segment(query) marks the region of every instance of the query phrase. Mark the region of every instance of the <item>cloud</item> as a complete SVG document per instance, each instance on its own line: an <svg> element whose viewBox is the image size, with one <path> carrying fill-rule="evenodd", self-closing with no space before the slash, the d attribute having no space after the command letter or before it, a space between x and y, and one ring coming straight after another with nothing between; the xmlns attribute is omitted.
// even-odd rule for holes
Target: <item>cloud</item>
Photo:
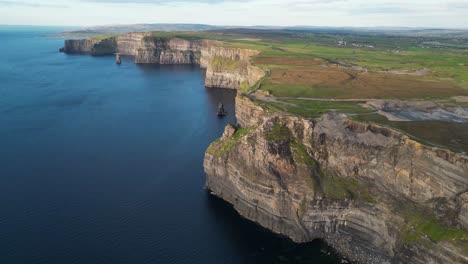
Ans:
<svg viewBox="0 0 468 264"><path fill-rule="evenodd" d="M360 9L354 10L350 10L350 13L355 14L401 14L414 12L411 10L406 8L398 7L384 6L382 7L365 7Z"/></svg>
<svg viewBox="0 0 468 264"><path fill-rule="evenodd" d="M68 7L67 5L55 4L50 4L34 3L22 1L6 1L0 0L0 6L15 6L34 7L55 8L63 8Z"/></svg>
<svg viewBox="0 0 468 264"><path fill-rule="evenodd" d="M468 9L468 0L371 0L220 0L71 0L67 1L59 0L0 0L0 23L15 24L51 24L84 25L89 26L103 24L165 23L189 23L223 25L304 25L327 26L404 26L427 27L466 27L468 20L466 13ZM56 7L63 7L68 6L66 10L56 10ZM39 14L33 7L42 7Z"/></svg>
<svg viewBox="0 0 468 264"><path fill-rule="evenodd" d="M105 3L110 4L162 4L183 3L196 3L211 4L215 4L236 1L234 0L81 0L81 2ZM247 2L251 0L249 0L238 0L235 2Z"/></svg>
<svg viewBox="0 0 468 264"><path fill-rule="evenodd" d="M468 9L468 2L464 1L451 1L447 3L447 7L449 8L464 9Z"/></svg>

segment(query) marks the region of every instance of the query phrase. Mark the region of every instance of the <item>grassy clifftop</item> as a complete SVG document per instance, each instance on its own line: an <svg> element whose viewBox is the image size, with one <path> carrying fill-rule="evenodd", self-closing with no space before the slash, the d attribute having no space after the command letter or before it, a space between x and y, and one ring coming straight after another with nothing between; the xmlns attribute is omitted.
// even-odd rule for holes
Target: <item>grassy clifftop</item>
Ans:
<svg viewBox="0 0 468 264"><path fill-rule="evenodd" d="M441 122L388 122L360 105L370 99L422 100L452 103L455 96L468 96L468 39L462 35L427 35L411 36L407 34L396 35L357 33L316 33L303 31L237 30L225 30L221 31L189 32L151 32L146 38L153 40L175 38L190 40L199 40L203 39L220 40L225 47L243 48L262 52L250 61L269 73L254 87L245 82L241 83L239 90L245 94L257 89L274 99L262 102L274 109L309 117L318 117L324 113L332 111L356 115L361 121L374 122L396 128L429 142L459 151L466 151L466 138L462 132L465 126ZM246 71L247 63L214 56L209 63L215 70ZM114 35L94 37L100 40L116 37ZM454 128L447 132L447 127ZM430 130L435 133L425 133ZM459 103L458 106L467 107Z"/></svg>

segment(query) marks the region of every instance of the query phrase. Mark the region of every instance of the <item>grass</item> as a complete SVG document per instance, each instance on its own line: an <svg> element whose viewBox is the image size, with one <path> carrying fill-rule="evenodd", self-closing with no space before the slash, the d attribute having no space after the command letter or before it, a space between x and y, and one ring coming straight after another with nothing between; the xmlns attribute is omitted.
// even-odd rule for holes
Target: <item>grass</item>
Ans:
<svg viewBox="0 0 468 264"><path fill-rule="evenodd" d="M295 163L311 167L317 165L317 162L308 154L304 145L300 143L298 139L294 138L290 130L285 125L278 122L273 122L272 127L264 132L264 135L267 141L277 143L288 143L290 149L293 156Z"/></svg>
<svg viewBox="0 0 468 264"><path fill-rule="evenodd" d="M233 33L226 33L210 31L180 31L168 32L170 31L156 31L151 33L151 35L147 37L147 39L162 40L170 38L179 38L189 40L204 40L204 39L224 41L233 41L237 39L242 38L242 35L237 34Z"/></svg>
<svg viewBox="0 0 468 264"><path fill-rule="evenodd" d="M262 52L255 60L256 64L266 69L272 69L272 76L264 83L263 88L279 96L297 96L327 98L445 98L456 95L468 95L468 75L467 64L468 58L467 41L448 39L433 38L417 39L406 36L375 36L363 34L315 34L304 32L262 31L251 32L231 30L224 32L215 31L199 32L153 32L147 38L152 39L181 38L191 40L211 39L224 41L223 46L258 50ZM427 76L397 75L381 74L374 72L392 69L413 71L423 69L430 69L431 73ZM323 68L322 64L337 64L349 66L360 66L368 69L374 73L357 74L347 69L336 67ZM373 49L350 46L337 46L337 41L344 38L349 42L375 46ZM235 63L226 62L227 68L236 66ZM436 48L423 43L438 43ZM108 35L94 37L101 39L111 37ZM349 79L349 73L357 75Z"/></svg>
<svg viewBox="0 0 468 264"><path fill-rule="evenodd" d="M277 97L295 97L349 99L368 99L439 100L461 95L468 96L468 41L457 39L438 39L432 42L426 37L420 39L400 36L365 36L350 34L343 36L322 35L303 33L300 37L294 38L279 34L275 37L263 37L256 41L244 41L232 40L225 44L230 47L236 47L260 50L262 53L252 61L260 67L271 70L271 76L262 83L262 89ZM421 143L427 143L460 152L468 153L468 134L463 132L468 130L467 124L462 124L432 121L406 122L391 122L380 116L370 114L354 117L363 121L370 122L377 117L377 122L403 131ZM289 112L296 115L311 117L318 117L327 112L332 111L355 114L371 113L353 103L345 104L322 102L303 102L283 100L279 103L268 104L270 108ZM352 42L375 46L375 48L341 47L336 46L337 37ZM418 75L414 72L423 69L428 69L427 75ZM388 70L400 70L402 74L387 73ZM363 71L352 66L362 67L370 71Z"/></svg>
<svg viewBox="0 0 468 264"><path fill-rule="evenodd" d="M399 206L398 210L404 213L406 224L401 233L401 241L406 244L416 243L422 240L424 236L436 242L445 241L454 242L461 245L466 250L468 250L468 232L463 230L450 227L443 224L433 215L430 213L424 212L411 207L411 206L406 205L404 206Z"/></svg>
<svg viewBox="0 0 468 264"><path fill-rule="evenodd" d="M289 112L293 114L302 116L315 118L319 117L325 113L333 111L336 112L351 114L358 114L369 113L373 111L366 109L359 105L359 102L342 102L324 101L302 100L280 100L280 103L269 103L276 108Z"/></svg>
<svg viewBox="0 0 468 264"><path fill-rule="evenodd" d="M333 200L340 200L349 199L367 202L370 203L376 202L373 196L366 187L361 184L357 179L350 177L344 177L334 176L334 174L326 170L322 170L321 174L322 186L323 191L326 197Z"/></svg>
<svg viewBox="0 0 468 264"><path fill-rule="evenodd" d="M415 99L433 100L445 99L461 95L468 96L468 40L454 35L447 36L425 35L421 37L413 37L407 34L397 35L377 35L362 33L325 33L294 31L266 31L232 30L226 31L191 32L153 32L147 38L152 39L181 38L191 40L211 39L224 41L222 45L229 47L253 49L262 52L252 60L258 66L270 73L256 85L251 87L247 82L241 83L240 91L246 93L256 89L261 89L279 97L295 97L349 99L366 99L373 98L410 100ZM431 122L390 122L377 120L378 123L394 127L423 140L461 152L468 152L468 141L466 133L467 125ZM280 103L268 104L269 108L287 111L293 114L310 117L317 117L326 112L333 111L348 113L364 113L368 111L352 103L346 104L326 102L306 102L285 100ZM210 63L215 69L244 70L244 65L238 61L216 57ZM429 68L429 73L424 76L405 74L391 74L380 71L395 70L415 71ZM340 40L374 47L337 46ZM367 115L361 117L362 121L373 122L374 115ZM115 37L115 35L94 36L95 40ZM354 66L364 67L367 71L358 69Z"/></svg>
<svg viewBox="0 0 468 264"><path fill-rule="evenodd" d="M442 241L458 240L461 239L466 240L465 244L467 244L466 246L468 249L468 232L458 229L448 227L443 225L439 221L432 217L429 219L425 218L413 218L409 223L413 228L408 228L405 232L403 238L403 242L408 243L412 243L420 240L422 236L426 236L432 240L437 242Z"/></svg>
<svg viewBox="0 0 468 264"><path fill-rule="evenodd" d="M338 200L351 199L371 203L375 202L373 196L366 187L361 184L357 179L349 177L338 177L327 171L322 170L317 177L312 176L306 179L307 183L311 189L315 191L320 190L324 193L327 198L334 200ZM282 143L288 143L292 153L294 160L297 164L303 165L317 169L317 174L319 171L318 164L307 152L305 146L293 137L289 129L279 122L274 122L271 128L265 132L265 137L269 142ZM316 179L318 177L321 179Z"/></svg>
<svg viewBox="0 0 468 264"><path fill-rule="evenodd" d="M282 100L285 102L293 104L299 107L310 109L330 110L336 110L340 112L347 113L367 113L372 110L369 110L360 106L359 103L363 103L365 102L344 102L324 101L304 100Z"/></svg>
<svg viewBox="0 0 468 264"><path fill-rule="evenodd" d="M298 97L321 98L337 98L341 97L340 91L335 91L331 89L324 87L322 88L317 86L315 87L300 85L277 84L273 84L271 83L266 83L262 89L266 91L270 94L279 97Z"/></svg>
<svg viewBox="0 0 468 264"><path fill-rule="evenodd" d="M426 237L436 242L447 241L461 245L463 248L468 249L468 232L447 226L443 224L432 215L410 207L408 204L404 206L398 206L398 211L402 212L405 219L405 225L401 232L401 238L402 242L408 244L417 243ZM331 172L323 169L320 174L320 182L321 190L327 199L339 201L349 199L369 203L376 203L375 197L363 183L352 177L342 177L336 176ZM265 135L267 140L279 143L284 142L289 142L295 162L312 167L317 167L316 161L309 156L304 146L293 138L289 129L280 123L275 122ZM307 182L314 191L318 189L318 184L312 177L307 179ZM305 208L306 204L305 199L301 203L301 208ZM228 147L230 143L224 145ZM235 142L234 140L229 142Z"/></svg>
<svg viewBox="0 0 468 264"><path fill-rule="evenodd" d="M468 132L468 123L459 123L436 121L421 121L401 122L389 121L383 116L375 114L355 116L352 119L363 122L374 123L397 129L407 134L412 138L420 143L438 146L452 150L452 151L468 153Z"/></svg>
<svg viewBox="0 0 468 264"><path fill-rule="evenodd" d="M253 92L262 88L263 84L271 75L271 71L270 69L266 69L265 71L265 75L253 85L250 88L249 86L248 92Z"/></svg>
<svg viewBox="0 0 468 264"><path fill-rule="evenodd" d="M431 69L437 72L441 72L453 74L454 69L462 70L464 66L458 65L467 62L467 54L458 52L449 51L431 50L416 48L406 50L399 53L351 48L347 48L324 46L306 43L286 44L276 45L277 49L270 49L261 54L261 56L268 57L284 57L289 56L307 58L320 58L329 61L338 62L342 62L346 64L361 66L374 70L397 69L415 70L423 68ZM459 76L456 76L461 80L468 80L468 74L460 72Z"/></svg>
<svg viewBox="0 0 468 264"><path fill-rule="evenodd" d="M317 162L312 158L310 156L307 152L304 145L296 140L295 140L290 143L290 147L292 151L295 162L299 164L305 165L310 167L318 165L317 164Z"/></svg>
<svg viewBox="0 0 468 264"><path fill-rule="evenodd" d="M290 141L292 137L290 130L284 125L277 122L274 122L272 128L269 130L265 131L265 137L268 141L272 142L279 143L287 141Z"/></svg>
<svg viewBox="0 0 468 264"><path fill-rule="evenodd" d="M214 69L219 71L223 70L227 70L236 71L234 70L241 71L245 71L247 65L239 60L234 60L227 58L219 56L214 56L210 61L210 66Z"/></svg>
<svg viewBox="0 0 468 264"><path fill-rule="evenodd" d="M91 40L96 40L100 41L103 40L117 37L119 35L114 34L111 34L107 35L99 35L90 37Z"/></svg>
<svg viewBox="0 0 468 264"><path fill-rule="evenodd" d="M251 88L248 82L249 81L244 80L243 83L242 81L239 88L241 93L247 93L249 92Z"/></svg>
<svg viewBox="0 0 468 264"><path fill-rule="evenodd" d="M294 96L328 98L441 98L445 98L457 95L468 94L468 72L465 65L468 60L468 53L464 51L447 49L425 49L417 47L409 47L397 53L385 50L371 50L355 48L319 45L305 40L286 41L274 43L267 41L229 42L226 46L256 49L263 52L254 60L259 66L272 69L273 75L263 88L278 96ZM352 71L337 67L325 68L321 66L331 63L349 66L358 66L363 67L372 71L361 74L354 72L358 78L348 78L347 74ZM427 76L377 73L380 71L395 70L417 71L421 69L429 69L431 73ZM317 59L323 60L321 65Z"/></svg>
<svg viewBox="0 0 468 264"><path fill-rule="evenodd" d="M251 129L245 128L237 128L235 132L232 137L227 140L218 140L212 143L208 148L207 152L217 157L219 157L228 152L231 151L234 146L238 143L240 139L247 135L251 132Z"/></svg>
<svg viewBox="0 0 468 264"><path fill-rule="evenodd" d="M448 98L458 95L468 95L468 90L464 89L453 81L440 79L433 76L417 76L400 74L372 73L353 70L335 66L320 65L304 66L270 65L272 72L271 76L264 84L262 89L275 96L282 97L297 97L351 99L369 99L373 98L392 99L433 99Z"/></svg>

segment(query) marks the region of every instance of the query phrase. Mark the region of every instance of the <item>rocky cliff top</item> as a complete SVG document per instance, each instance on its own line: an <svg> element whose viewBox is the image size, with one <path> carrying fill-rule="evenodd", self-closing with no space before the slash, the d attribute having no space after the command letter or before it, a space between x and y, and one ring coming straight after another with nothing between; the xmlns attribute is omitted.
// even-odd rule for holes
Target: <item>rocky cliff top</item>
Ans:
<svg viewBox="0 0 468 264"><path fill-rule="evenodd" d="M329 113L317 119L303 118L271 110L256 103L247 97L239 95L236 99L236 113L241 128L228 127L221 140L212 144L206 153L205 168L207 176L207 187L215 194L232 203L240 214L276 232L286 235L299 242L310 241L317 238L325 239L343 254L359 262L368 263L394 262L399 263L465 263L468 259L468 234L467 230L468 202L468 158L464 155L423 145L397 131L376 125L370 125L350 120L343 114Z"/></svg>
<svg viewBox="0 0 468 264"><path fill-rule="evenodd" d="M207 69L206 74L205 83L206 87L228 88L246 91L266 74L261 68L251 65L250 61L251 57L260 54L255 50L226 47L224 47L222 42L213 40L207 40L195 38L171 37L167 37L151 34L153 33L129 33L120 36L98 39L69 40L65 41L65 46L63 50L65 53L86 54L96 56L110 55L116 53L135 57L135 63L176 64L198 64L203 68Z"/></svg>

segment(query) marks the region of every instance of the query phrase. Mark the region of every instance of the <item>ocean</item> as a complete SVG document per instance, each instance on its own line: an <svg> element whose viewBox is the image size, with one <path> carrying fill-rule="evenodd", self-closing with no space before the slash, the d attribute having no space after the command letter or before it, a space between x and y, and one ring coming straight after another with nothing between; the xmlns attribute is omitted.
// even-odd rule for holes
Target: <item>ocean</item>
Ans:
<svg viewBox="0 0 468 264"><path fill-rule="evenodd" d="M340 258L324 243L317 241L307 244L295 244L288 239L274 234L239 216L229 204L208 194L204 187L203 157L207 146L221 135L226 124L235 122L234 104L235 90L204 88L204 71L196 66L135 65L131 58L123 57L123 65L116 65L113 57L97 57L61 54L58 50L65 40L46 36L61 32L61 28L0 26L0 263L11 264L67 263L168 263L177 264L214 263L340 263ZM226 118L218 118L215 114L219 102L223 102L229 114Z"/></svg>

